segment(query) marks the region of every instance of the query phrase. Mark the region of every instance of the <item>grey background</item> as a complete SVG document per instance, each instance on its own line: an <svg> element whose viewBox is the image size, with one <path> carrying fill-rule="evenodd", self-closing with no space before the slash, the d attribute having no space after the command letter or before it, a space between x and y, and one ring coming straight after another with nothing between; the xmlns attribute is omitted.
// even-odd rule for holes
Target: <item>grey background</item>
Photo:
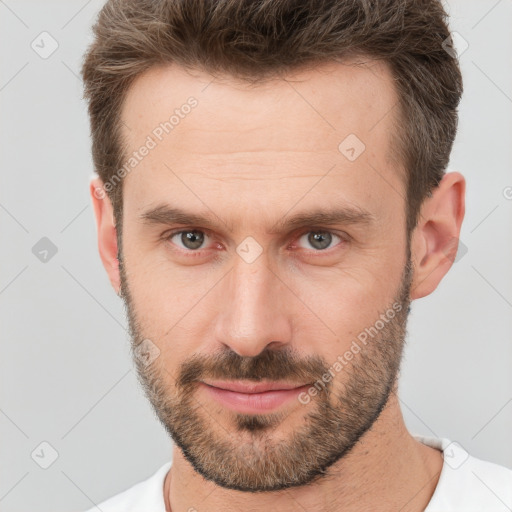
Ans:
<svg viewBox="0 0 512 512"><path fill-rule="evenodd" d="M83 510L149 476L171 457L171 444L138 386L130 356L123 305L111 288L97 253L95 226L87 186L92 172L88 123L78 72L83 52L91 39L90 27L103 1L26 1L0 0L0 126L1 152L0 223L2 246L0 275L1 352L0 421L1 456L0 473L0 509L5 512ZM455 439L474 456L512 467L512 342L512 206L511 139L512 133L511 0L462 0L449 2L452 30L459 32L470 46L459 56L466 86L460 112L460 126L450 166L467 177L467 211L460 238L468 252L459 251L459 259L433 295L414 302L409 322L409 338L401 377L401 399L408 426L413 433ZM44 60L30 45L45 30L59 43L55 52ZM39 444L47 441L58 453L58 459L46 470L34 461L48 460L52 450ZM58 250L53 256L50 248L44 263L35 255L49 245L46 236Z"/></svg>

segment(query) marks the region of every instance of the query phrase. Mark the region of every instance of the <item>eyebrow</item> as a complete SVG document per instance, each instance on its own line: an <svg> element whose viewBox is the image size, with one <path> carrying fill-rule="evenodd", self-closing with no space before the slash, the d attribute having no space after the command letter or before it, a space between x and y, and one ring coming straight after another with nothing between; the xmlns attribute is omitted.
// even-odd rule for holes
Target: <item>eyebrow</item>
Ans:
<svg viewBox="0 0 512 512"><path fill-rule="evenodd" d="M357 206L344 206L332 209L318 209L283 217L273 224L271 228L267 230L267 234L277 234L282 233L306 226L347 224L352 225L368 225L375 222L376 218L372 213ZM232 230L232 224L228 224L213 213L196 213L167 205L159 205L141 214L140 218L145 224L154 225L168 225L179 224L199 226L213 229L219 225L215 218L219 219L220 223Z"/></svg>

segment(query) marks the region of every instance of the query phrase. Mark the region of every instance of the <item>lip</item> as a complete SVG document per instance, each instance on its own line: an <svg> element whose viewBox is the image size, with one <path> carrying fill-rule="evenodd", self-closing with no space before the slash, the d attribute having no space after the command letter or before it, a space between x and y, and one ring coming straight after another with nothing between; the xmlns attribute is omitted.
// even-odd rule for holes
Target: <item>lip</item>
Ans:
<svg viewBox="0 0 512 512"><path fill-rule="evenodd" d="M205 390L215 401L232 410L243 413L255 414L270 411L275 409L290 401L308 388L311 384L302 385L295 383L276 382L268 383L249 383L238 381L217 381L215 382L201 382L200 384Z"/></svg>
<svg viewBox="0 0 512 512"><path fill-rule="evenodd" d="M283 382L262 382L240 381L216 381L204 380L203 383L217 388L236 392L249 394L280 390L290 390L310 384L301 384L282 381Z"/></svg>

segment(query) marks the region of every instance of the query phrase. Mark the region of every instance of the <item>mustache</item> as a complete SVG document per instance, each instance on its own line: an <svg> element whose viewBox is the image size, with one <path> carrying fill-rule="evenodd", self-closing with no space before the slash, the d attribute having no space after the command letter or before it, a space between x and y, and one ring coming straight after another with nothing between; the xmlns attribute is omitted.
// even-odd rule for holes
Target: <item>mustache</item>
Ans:
<svg viewBox="0 0 512 512"><path fill-rule="evenodd" d="M205 379L234 380L245 380L257 382L264 380L276 381L281 380L286 380L302 382L313 382L327 372L329 366L318 356L299 357L294 350L275 350L267 349L256 356L241 356L228 348L226 351L210 356L195 354L185 362L181 366L177 380L177 387L188 388L193 383Z"/></svg>

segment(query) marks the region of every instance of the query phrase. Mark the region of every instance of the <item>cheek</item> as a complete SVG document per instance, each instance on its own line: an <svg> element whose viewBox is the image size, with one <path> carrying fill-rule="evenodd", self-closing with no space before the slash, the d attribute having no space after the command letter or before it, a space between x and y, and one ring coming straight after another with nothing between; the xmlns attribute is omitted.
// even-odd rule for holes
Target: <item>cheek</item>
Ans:
<svg viewBox="0 0 512 512"><path fill-rule="evenodd" d="M388 275L384 280L379 272L359 268L352 270L335 270L317 273L313 276L302 275L295 278L292 288L297 297L322 319L330 319L333 325L358 325L366 319L370 318L382 307L386 308L393 299L393 295L399 284L399 271L395 280L390 280ZM394 272L388 269L389 275Z"/></svg>
<svg viewBox="0 0 512 512"><path fill-rule="evenodd" d="M138 277L134 273L130 278L130 290L137 315L144 324L166 334L171 329L192 329L201 318L203 322L207 319L208 300L207 296L214 284L196 277L189 279L182 279L180 275L173 275L168 270L163 276L160 272L155 279L155 276L146 271Z"/></svg>
<svg viewBox="0 0 512 512"><path fill-rule="evenodd" d="M328 362L334 361L338 355L348 350L353 340L367 328L374 325L381 315L393 305L396 293L399 288L402 271L401 262L395 261L384 261L356 269L333 269L327 272L323 269L313 275L304 273L295 275L291 289L300 300L295 300L296 310L293 314L297 337L305 350L310 350L325 358Z"/></svg>
<svg viewBox="0 0 512 512"><path fill-rule="evenodd" d="M163 357L171 357L170 366L174 365L173 361L179 361L189 356L205 338L215 319L214 300L212 300L214 288L221 275L214 275L205 265L203 270L198 267L179 268L170 264L168 260L155 252L145 254L139 249L125 252L125 266L129 290L132 302L132 308L144 336L152 340L160 349Z"/></svg>
<svg viewBox="0 0 512 512"><path fill-rule="evenodd" d="M158 313L169 311L172 316L179 316L179 310L201 293L201 285L204 281L204 276L192 267L185 269L179 267L171 262L166 252L163 242L157 242L149 243L142 238L138 240L135 236L126 235L123 242L124 262L128 283L133 300L137 306L137 310Z"/></svg>

